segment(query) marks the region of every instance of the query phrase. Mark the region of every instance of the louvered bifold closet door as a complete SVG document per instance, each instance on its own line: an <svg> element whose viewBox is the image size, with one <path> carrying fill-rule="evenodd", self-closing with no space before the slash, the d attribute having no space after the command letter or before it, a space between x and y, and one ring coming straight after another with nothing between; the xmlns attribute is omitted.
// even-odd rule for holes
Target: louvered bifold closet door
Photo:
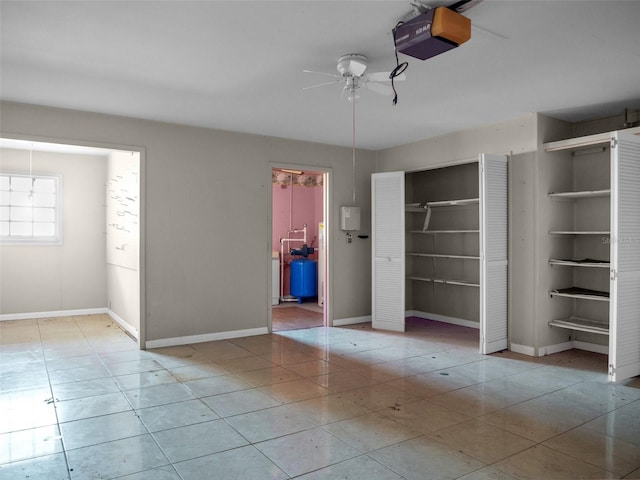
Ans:
<svg viewBox="0 0 640 480"><path fill-rule="evenodd" d="M611 241L610 315L609 380L616 382L640 374L640 138L634 135L617 132L612 138L611 159Z"/></svg>
<svg viewBox="0 0 640 480"><path fill-rule="evenodd" d="M405 185L404 172L388 172L372 174L372 315L372 328L397 331L404 331L405 325L404 313L405 307Z"/></svg>
<svg viewBox="0 0 640 480"><path fill-rule="evenodd" d="M507 327L508 313L508 198L507 190L508 182L508 165L506 156L482 154L480 158L479 166L480 172L480 277L480 352L486 354L506 349L508 345Z"/></svg>

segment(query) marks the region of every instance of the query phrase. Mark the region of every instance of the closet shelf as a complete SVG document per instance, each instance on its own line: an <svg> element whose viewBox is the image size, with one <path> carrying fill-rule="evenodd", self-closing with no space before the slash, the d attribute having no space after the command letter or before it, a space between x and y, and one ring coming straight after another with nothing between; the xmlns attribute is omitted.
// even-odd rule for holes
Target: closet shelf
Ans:
<svg viewBox="0 0 640 480"><path fill-rule="evenodd" d="M608 324L574 316L571 316L565 319L555 319L547 323L551 326L585 332L607 335L609 334L609 328Z"/></svg>
<svg viewBox="0 0 640 480"><path fill-rule="evenodd" d="M471 233L479 233L479 230L465 230L459 229L461 230L410 230L409 233L426 234L450 234Z"/></svg>
<svg viewBox="0 0 640 480"><path fill-rule="evenodd" d="M610 231L598 230L589 231L587 230L582 231L568 230L563 231L549 231L549 235L603 235L607 236L610 235Z"/></svg>
<svg viewBox="0 0 640 480"><path fill-rule="evenodd" d="M462 206L479 204L479 198L471 198L467 199L450 200L427 202L425 207L441 207L458 206Z"/></svg>
<svg viewBox="0 0 640 480"><path fill-rule="evenodd" d="M603 190L580 191L558 192L551 192L547 195L552 198L565 199L593 198L598 197L606 197L610 196L611 190L609 189L601 189Z"/></svg>
<svg viewBox="0 0 640 480"><path fill-rule="evenodd" d="M406 279L412 280L445 284L464 286L475 287L480 287L479 283L470 281L460 280L447 279L433 278L424 277L409 275Z"/></svg>
<svg viewBox="0 0 640 480"><path fill-rule="evenodd" d="M603 268L610 268L610 263L606 260L598 260L586 258L587 259L549 259L549 265L564 266L586 267Z"/></svg>
<svg viewBox="0 0 640 480"><path fill-rule="evenodd" d="M424 257L439 258L458 259L462 259L479 260L480 256L462 255L436 254L426 253L420 253L408 252L405 254L409 256Z"/></svg>
<svg viewBox="0 0 640 480"><path fill-rule="evenodd" d="M601 301L609 302L609 293L607 292L588 289L577 287L570 287L568 288L551 290L550 294L551 296L564 297L580 299L594 300Z"/></svg>

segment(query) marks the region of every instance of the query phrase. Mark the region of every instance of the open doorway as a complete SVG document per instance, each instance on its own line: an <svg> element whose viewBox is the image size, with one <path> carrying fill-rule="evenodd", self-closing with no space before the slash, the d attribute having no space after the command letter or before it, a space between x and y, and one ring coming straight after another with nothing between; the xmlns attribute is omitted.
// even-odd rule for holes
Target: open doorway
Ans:
<svg viewBox="0 0 640 480"><path fill-rule="evenodd" d="M327 185L328 176L326 172L318 170L303 170L296 167L284 168L272 168L272 293L271 300L272 314L271 330L275 332L289 330L309 328L327 325L327 225L326 221Z"/></svg>
<svg viewBox="0 0 640 480"><path fill-rule="evenodd" d="M0 218L1 241L0 258L4 270L0 287L6 293L0 306L0 321L102 314L107 314L144 348L143 298L142 231L142 152L107 147L0 138L0 148L2 152Z"/></svg>

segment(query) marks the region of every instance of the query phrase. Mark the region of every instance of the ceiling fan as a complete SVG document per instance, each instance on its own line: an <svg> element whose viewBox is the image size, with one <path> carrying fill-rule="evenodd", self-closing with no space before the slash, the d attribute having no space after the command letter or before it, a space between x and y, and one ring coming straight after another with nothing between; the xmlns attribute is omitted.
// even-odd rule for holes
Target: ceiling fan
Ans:
<svg viewBox="0 0 640 480"><path fill-rule="evenodd" d="M346 91L350 102L358 98L358 90L363 87L380 94L389 95L393 94L391 72L378 72L366 73L368 66L368 59L364 54L351 53L339 56L336 67L338 74L308 70L303 70L303 72L312 74L321 75L332 78L333 80L302 88L307 90L334 84L343 84L343 97ZM394 81L400 81L406 78L403 73L394 77Z"/></svg>

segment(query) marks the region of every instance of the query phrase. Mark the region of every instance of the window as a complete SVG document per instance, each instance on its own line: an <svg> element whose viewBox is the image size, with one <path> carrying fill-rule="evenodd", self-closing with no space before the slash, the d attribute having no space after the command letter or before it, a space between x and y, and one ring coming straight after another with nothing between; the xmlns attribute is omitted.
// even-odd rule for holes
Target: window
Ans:
<svg viewBox="0 0 640 480"><path fill-rule="evenodd" d="M0 173L0 243L7 244L60 244L62 239L61 222L61 182L59 176L31 175Z"/></svg>

